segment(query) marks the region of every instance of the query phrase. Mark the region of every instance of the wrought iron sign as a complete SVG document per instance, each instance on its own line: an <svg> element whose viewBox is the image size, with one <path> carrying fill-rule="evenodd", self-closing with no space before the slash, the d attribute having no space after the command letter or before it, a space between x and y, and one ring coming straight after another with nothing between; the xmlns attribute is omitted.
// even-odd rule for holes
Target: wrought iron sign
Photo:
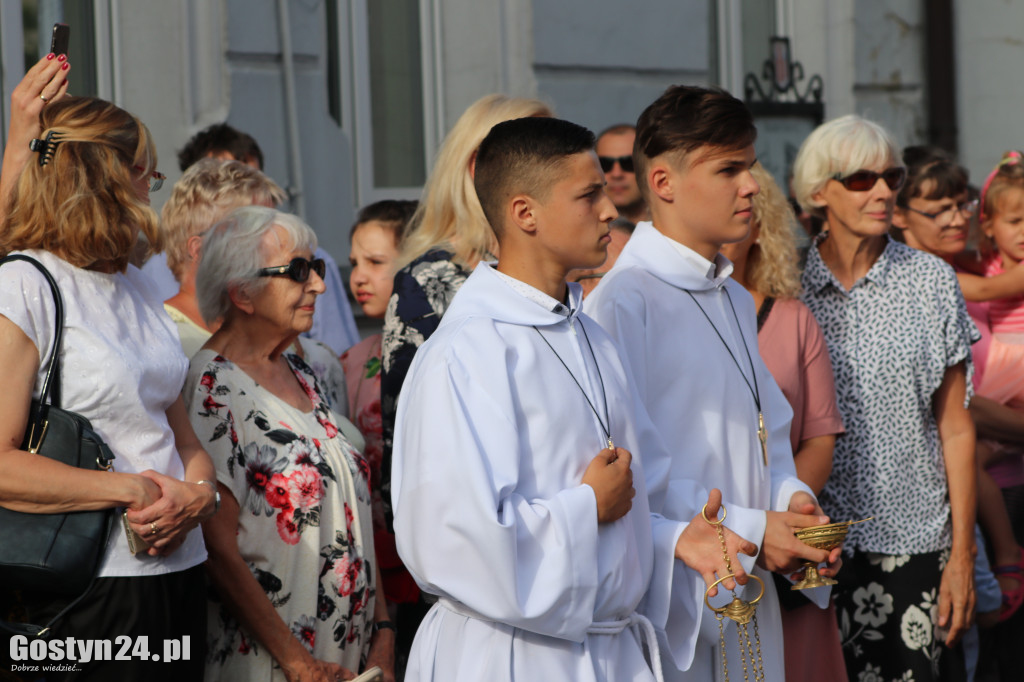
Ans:
<svg viewBox="0 0 1024 682"><path fill-rule="evenodd" d="M822 100L823 81L820 75L814 74L801 89L799 82L805 79L804 68L800 62L794 62L791 57L789 37L772 37L770 41L771 57L765 61L760 81L752 72L744 77L744 99L755 116L787 116L812 117L817 125L823 121L824 107ZM762 86L762 79L766 85Z"/></svg>

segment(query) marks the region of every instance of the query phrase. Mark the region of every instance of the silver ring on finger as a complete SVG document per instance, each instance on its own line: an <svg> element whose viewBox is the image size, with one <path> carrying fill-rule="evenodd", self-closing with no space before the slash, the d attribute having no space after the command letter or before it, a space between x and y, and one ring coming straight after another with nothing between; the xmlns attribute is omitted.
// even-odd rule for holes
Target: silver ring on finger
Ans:
<svg viewBox="0 0 1024 682"><path fill-rule="evenodd" d="M41 93L39 96L39 98L43 101L44 105L50 100Z"/></svg>

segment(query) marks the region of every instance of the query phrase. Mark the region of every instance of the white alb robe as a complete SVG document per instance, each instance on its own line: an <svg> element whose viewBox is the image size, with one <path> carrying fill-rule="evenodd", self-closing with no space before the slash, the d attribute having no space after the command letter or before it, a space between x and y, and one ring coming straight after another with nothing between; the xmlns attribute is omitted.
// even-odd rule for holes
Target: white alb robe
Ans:
<svg viewBox="0 0 1024 682"><path fill-rule="evenodd" d="M733 266L720 254L714 264L658 232L650 222L641 222L614 266L586 301L585 310L617 340L651 418L673 456L670 478L696 479L707 488L721 488L728 515L726 525L746 539L761 545L766 523L765 510L786 511L793 493L811 490L796 477L789 437L792 409L761 359L757 344L756 313L750 293L729 277ZM666 679L708 681L721 675L718 625L713 617L704 617L698 651L689 670L669 632L668 644L662 651ZM765 580L766 593L757 610L766 680L784 680L782 634L778 603L770 573L754 567L753 558L741 557L744 568ZM758 410L744 377L752 384L752 362L768 437L768 467L764 464L758 432ZM742 672L734 625L727 620L726 638L732 678ZM828 589L804 592L821 606L826 604ZM677 518L688 509L674 510L671 497L662 512L668 518ZM729 346L732 358L706 317L686 291L692 294ZM758 583L752 580L740 595L750 600ZM725 291L735 307L735 318Z"/></svg>
<svg viewBox="0 0 1024 682"><path fill-rule="evenodd" d="M580 314L580 287L570 283L570 314L554 313L519 293L489 265L481 264L458 292L434 335L418 351L400 395L394 452L393 493L398 552L423 590L441 597L421 625L412 650L407 679L444 681L561 680L588 682L654 679L633 628L612 635L589 632L595 624L624 619L643 608L658 629L665 628L671 588L687 592L675 597L698 617L683 624L676 636L696 647L703 582L691 569L682 580L673 577L675 542L687 525L650 513L664 504L670 460L640 402L613 342L594 321ZM610 524L598 524L594 491L580 482L588 464L606 445L604 432L582 391L605 420L603 381L614 444L631 451L635 495L630 513ZM682 519L692 519L706 499L706 492L693 482L676 481L673 492ZM534 324L554 348L581 386L533 328Z"/></svg>

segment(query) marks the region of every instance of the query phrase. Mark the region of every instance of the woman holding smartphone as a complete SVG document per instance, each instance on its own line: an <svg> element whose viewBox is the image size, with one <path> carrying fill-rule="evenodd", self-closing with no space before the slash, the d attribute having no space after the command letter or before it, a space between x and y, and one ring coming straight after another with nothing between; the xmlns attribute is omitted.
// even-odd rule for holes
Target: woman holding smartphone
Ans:
<svg viewBox="0 0 1024 682"><path fill-rule="evenodd" d="M39 114L36 150L26 159L10 151L29 128L26 106L14 121L3 172L11 192L0 232L0 256L19 251L40 261L54 276L64 301L64 335L60 350L62 407L86 417L114 454L114 472L81 470L20 449L31 399L39 397L56 329L53 298L47 280L28 263L10 262L0 269L0 365L5 368L5 389L0 395L0 505L26 514L125 508L130 527L151 546L134 555L119 523L106 546L95 583L84 597L51 627L51 638L109 639L127 635L148 637L149 643L186 637L198 645L205 641L205 588L200 564L207 558L199 523L214 514L217 504L214 466L191 429L180 394L188 367L173 327L148 279L128 261L141 233L158 246L160 239L156 218L149 206L149 192L161 183L153 142L145 126L135 117L103 99L51 96L66 93L66 80L54 79L53 59L38 63L21 84L14 98L27 97L41 82L46 103ZM47 679L200 680L203 669L200 657L174 665L135 657L129 661L77 661L77 672L47 672ZM71 600L54 592L22 592L21 612L27 622L47 623Z"/></svg>

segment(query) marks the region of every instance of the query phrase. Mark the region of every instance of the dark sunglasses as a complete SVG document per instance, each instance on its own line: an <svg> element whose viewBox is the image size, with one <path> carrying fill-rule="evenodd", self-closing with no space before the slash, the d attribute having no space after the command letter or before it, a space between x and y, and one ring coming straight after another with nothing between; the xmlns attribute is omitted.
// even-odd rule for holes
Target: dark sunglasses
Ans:
<svg viewBox="0 0 1024 682"><path fill-rule="evenodd" d="M256 274L260 277L269 276L287 276L294 281L300 283L305 283L309 278L311 270L317 274L322 280L326 271L324 259L313 259L309 260L300 257L296 257L291 260L288 265L268 267L260 269Z"/></svg>
<svg viewBox="0 0 1024 682"><path fill-rule="evenodd" d="M833 179L840 182L847 190L860 192L872 190L880 177L892 191L898 191L903 185L908 174L905 167L892 167L880 173L868 170L859 170L844 177L839 174L834 175Z"/></svg>
<svg viewBox="0 0 1024 682"><path fill-rule="evenodd" d="M604 173L610 172L617 161L623 172L630 173L634 173L635 170L632 156L610 157L598 156L600 167Z"/></svg>

